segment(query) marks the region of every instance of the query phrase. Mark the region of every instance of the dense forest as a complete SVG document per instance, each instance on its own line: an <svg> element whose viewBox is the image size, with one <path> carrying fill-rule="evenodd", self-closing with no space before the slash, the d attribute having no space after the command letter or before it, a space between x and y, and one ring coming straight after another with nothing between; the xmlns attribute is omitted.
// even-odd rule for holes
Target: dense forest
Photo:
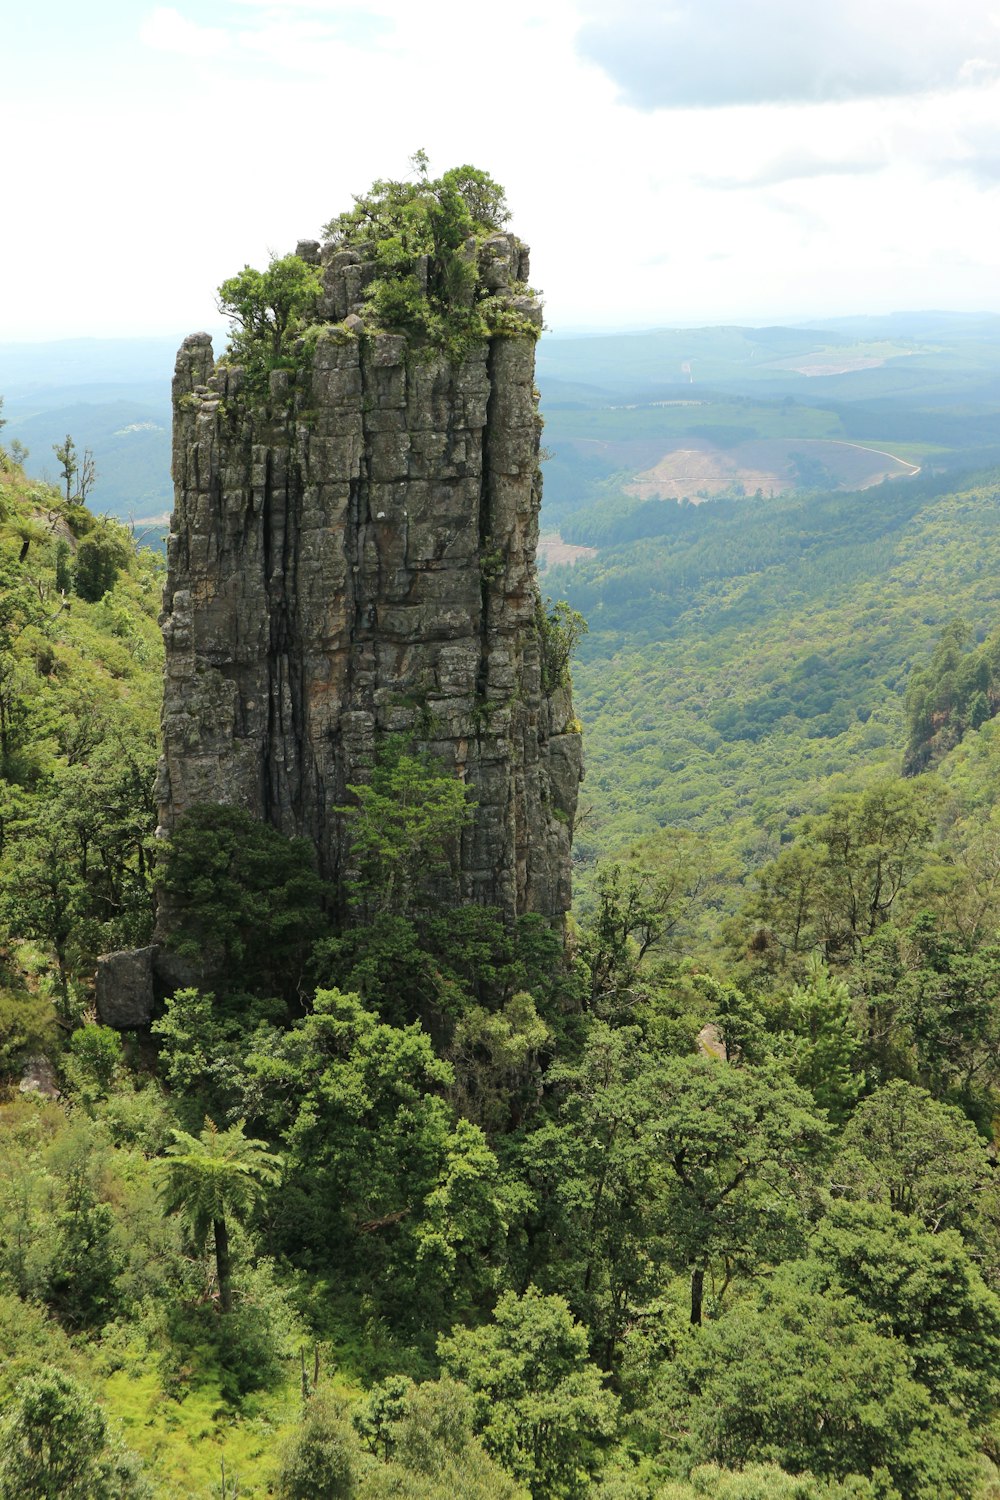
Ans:
<svg viewBox="0 0 1000 1500"><path fill-rule="evenodd" d="M442 906L440 873L470 812L466 792L415 742L386 739L368 785L351 790L351 889L337 901L315 871L310 847L226 807L193 808L168 842L155 839L152 785L160 675L159 562L118 523L92 515L68 478L65 494L32 481L6 451L0 462L0 1497L152 1497L557 1500L987 1500L1000 1495L1000 1205L994 1167L1000 1088L1000 837L995 810L1000 475L884 486L871 493L661 509L573 576L569 602L590 612L590 635L578 641L579 708L592 742L595 811L577 840L586 896L565 935L530 915L510 927L490 908ZM92 978L98 953L149 941L155 877L177 915L175 946L207 979L169 995L149 1034L112 1031L95 1016ZM465 217L448 173L393 204L393 220L452 250L504 209L488 192L485 221ZM397 244L384 254L398 285L375 305L441 345L481 335L479 303L457 324L428 297ZM294 293L273 357L295 333L309 279L292 266ZM229 291L251 308L261 283L243 277ZM369 233L370 202L340 232Z"/></svg>
<svg viewBox="0 0 1000 1500"><path fill-rule="evenodd" d="M411 746L388 744L358 817L355 919L334 928L306 850L230 811L204 810L177 833L162 878L186 914L185 943L215 970L215 989L175 994L147 1041L97 1024L89 984L97 951L146 937L151 919L151 768L159 665L156 558L73 500L31 484L9 458L3 472L3 929L0 1286L4 1398L0 1479L7 1494L320 1495L746 1496L974 1496L992 1493L1000 1259L992 1142L1000 1068L999 840L990 817L994 724L968 705L989 691L991 653L954 626L910 678L910 734L926 724L929 692L966 726L934 776L878 777L787 828L779 852L718 901L731 872L704 859L704 834L662 834L596 866L591 909L564 953L556 935L529 917L512 933L487 909L438 910L425 884L467 809L449 781Z"/></svg>

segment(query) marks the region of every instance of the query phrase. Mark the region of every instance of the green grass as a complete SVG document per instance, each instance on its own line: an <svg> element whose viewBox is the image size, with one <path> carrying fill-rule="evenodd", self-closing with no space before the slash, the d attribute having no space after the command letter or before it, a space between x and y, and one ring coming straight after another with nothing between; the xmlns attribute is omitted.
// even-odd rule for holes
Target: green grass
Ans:
<svg viewBox="0 0 1000 1500"><path fill-rule="evenodd" d="M278 1391L245 1400L243 1411L236 1413L226 1404L217 1382L201 1379L177 1399L166 1393L156 1371L130 1368L118 1371L105 1381L102 1394L107 1411L121 1423L125 1440L143 1459L153 1479L157 1496L167 1500L200 1500L220 1493L221 1467L224 1461L229 1482L238 1477L240 1497L266 1496L274 1471L277 1446L298 1420L300 1410L299 1383L290 1370L288 1382Z"/></svg>

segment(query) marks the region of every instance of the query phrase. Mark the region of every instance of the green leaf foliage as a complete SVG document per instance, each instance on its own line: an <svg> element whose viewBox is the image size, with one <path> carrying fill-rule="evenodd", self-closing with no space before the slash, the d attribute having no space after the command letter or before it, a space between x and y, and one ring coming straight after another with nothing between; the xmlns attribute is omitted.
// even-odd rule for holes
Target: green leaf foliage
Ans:
<svg viewBox="0 0 1000 1500"><path fill-rule="evenodd" d="M246 265L240 273L224 281L218 289L218 309L236 325L230 337L227 359L243 368L245 380L257 395L265 392L270 371L293 365L295 341L313 318L321 288L320 270L293 253L282 257L273 256L264 272Z"/></svg>
<svg viewBox="0 0 1000 1500"><path fill-rule="evenodd" d="M237 808L212 804L191 808L175 827L164 854L160 883L175 915L176 949L217 975L230 994L243 988L283 997L294 993L312 945L327 927L324 907L329 891L315 871L313 847L304 839L289 838Z"/></svg>
<svg viewBox="0 0 1000 1500"><path fill-rule="evenodd" d="M440 892L440 883L455 872L461 831L470 824L474 812L464 783L425 756L411 753L400 740L392 740L381 750L368 783L348 786L354 801L342 810L348 823L350 861L354 872L349 880L368 919L387 912L399 917L424 908Z"/></svg>
<svg viewBox="0 0 1000 1500"><path fill-rule="evenodd" d="M573 1318L564 1300L529 1288L522 1298L508 1292L497 1304L494 1323L474 1330L458 1329L438 1343L445 1370L468 1385L473 1395L473 1420L487 1450L527 1486L533 1497L567 1497L585 1493L599 1459L602 1442L613 1432L616 1400L604 1387L599 1370L587 1360L587 1333Z"/></svg>
<svg viewBox="0 0 1000 1500"><path fill-rule="evenodd" d="M491 293L480 266L480 244L509 219L504 190L487 173L468 165L454 168L433 179L422 170L410 181L377 180L368 192L355 198L354 208L333 218L324 230L333 243L371 258L372 277L366 290L365 317L372 327L405 333L415 344L444 349L453 357L462 357L472 346L495 333L538 335L536 326Z"/></svg>
<svg viewBox="0 0 1000 1500"><path fill-rule="evenodd" d="M748 1462L773 1463L792 1473L803 1472L844 1481L854 1474L871 1476L879 1494L898 1499L928 1500L943 1493L966 1498L977 1494L978 1474L974 1441L961 1419L912 1377L909 1351L902 1341L881 1333L841 1291L811 1292L781 1275L751 1303L724 1320L693 1333L664 1372L655 1413L663 1458L686 1469L709 1460L732 1468Z"/></svg>
<svg viewBox="0 0 1000 1500"><path fill-rule="evenodd" d="M7 1500L130 1500L152 1494L133 1455L110 1440L106 1418L85 1388L56 1369L45 1368L20 1382L0 1431L0 1494Z"/></svg>

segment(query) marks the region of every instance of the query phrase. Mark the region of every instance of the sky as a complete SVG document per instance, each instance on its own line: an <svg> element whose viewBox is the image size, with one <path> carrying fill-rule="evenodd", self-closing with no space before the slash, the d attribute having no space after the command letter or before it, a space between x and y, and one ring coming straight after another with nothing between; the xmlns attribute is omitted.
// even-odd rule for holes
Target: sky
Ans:
<svg viewBox="0 0 1000 1500"><path fill-rule="evenodd" d="M433 174L468 161L506 185L514 229L532 246L532 281L545 294L547 323L555 331L786 321L921 308L1000 311L1000 0L555 0L419 0L374 0L361 6L322 0L88 0L9 1L3 27L3 228L0 234L0 342L178 333L220 326L213 289L245 264L260 265L313 236L376 177L406 177L414 151L427 150Z"/></svg>

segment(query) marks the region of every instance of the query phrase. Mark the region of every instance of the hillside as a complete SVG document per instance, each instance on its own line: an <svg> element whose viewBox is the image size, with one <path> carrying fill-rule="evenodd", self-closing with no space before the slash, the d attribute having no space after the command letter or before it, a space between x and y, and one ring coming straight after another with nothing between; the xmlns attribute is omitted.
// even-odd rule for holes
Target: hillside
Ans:
<svg viewBox="0 0 1000 1500"><path fill-rule="evenodd" d="M4 394L5 438L8 444L16 440L28 449L27 472L41 481L58 482L59 470L52 448L70 432L79 450L92 450L98 478L91 498L96 512L138 521L166 516L173 500L170 476L170 379L179 338L78 339L39 344L0 343L0 393ZM156 544L166 527L159 518L149 529L150 544Z"/></svg>
<svg viewBox="0 0 1000 1500"><path fill-rule="evenodd" d="M818 495L682 506L653 502L579 532L602 542L599 554L546 574L546 587L584 613L590 625L574 674L577 708L586 730L587 772L582 801L591 808L575 845L579 861L668 824L716 833L745 867L773 849L796 814L821 807L838 788L901 766L906 737L904 696L910 672L927 661L946 622L961 615L980 640L1000 619L1000 475L992 472L965 479L954 493L949 479L919 479L840 496Z"/></svg>
<svg viewBox="0 0 1000 1500"><path fill-rule="evenodd" d="M995 408L1000 394L1000 356L996 318L906 314L823 328L706 328L542 341L538 364L550 460L546 468L546 524L555 530L574 522L574 542L589 542L576 520L578 510L627 502L629 497L706 499L717 495L774 494L797 488L848 491L923 468L937 471L998 461Z"/></svg>
<svg viewBox="0 0 1000 1500"><path fill-rule="evenodd" d="M539 748L510 733L540 677L568 703L570 649L589 766L576 842L577 920L455 898L463 834L476 815L476 787L426 744L445 705L408 639L401 665L383 651L385 721L372 718L341 804L343 862L324 871L314 843L262 818L213 743L197 737L218 704L290 734L265 767L288 776L299 708L295 693L231 691L239 653L219 632L241 607L236 585L210 570L173 591L174 688L169 744L218 777L212 801L184 798L154 843L152 770L159 742L161 565L124 527L40 484L0 450L0 1491L117 1500L391 1500L998 1500L1000 1238L994 1160L1000 1117L1000 472L919 475L860 488L723 496L694 504L629 492L638 446L655 469L661 411L690 444L691 408L607 402L633 445L620 470L577 498L548 587L570 605L530 613L521 639L545 641L531 675L503 674L497 717L465 720L516 776L527 771L557 826L571 819L539 773ZM383 236L360 313L338 328L307 294L318 278L295 256L233 282L248 289L293 276L303 298L278 339L243 331L235 345L257 385L219 364L210 379L238 396L222 436L251 421L293 341L295 381L312 379L302 325L314 317L344 369L354 361L396 401L404 367L393 315L442 336L415 269L400 303L399 203L432 234L456 191L503 208L497 184L461 168L457 179L377 185L346 219L366 251L369 217ZM149 943L154 872L170 919L151 1026L101 1025L92 1000L96 954ZM801 419L797 443L839 444L830 409L728 395L713 445L729 454ZM313 527L303 554L257 548L297 609L336 597L303 563L330 564ZM501 588L504 554L482 530L453 566L474 606ZM490 411L531 391L499 329ZM433 384L442 406L439 455L471 405L441 360ZM191 490L242 515L250 488L222 448L225 482ZM258 588L239 626L282 650L289 617L269 620ZM421 541L412 511L404 533L436 583L450 531ZM182 541L226 530L191 518L189 495L177 517ZM207 474L203 418L181 470ZM369 649L386 609L353 617ZM209 365L199 337L184 346L192 377ZM468 241L446 214L445 262ZM533 456L538 428L526 403L524 454ZM533 463L524 461L525 498L538 503ZM482 503L474 474L459 518ZM360 403L362 382L329 382ZM789 338L774 359L807 357ZM192 593L211 611L183 615Z"/></svg>
<svg viewBox="0 0 1000 1500"><path fill-rule="evenodd" d="M7 457L0 473L0 562L3 608L0 620L0 769L3 805L0 895L8 939L5 955L8 981L16 986L28 980L39 993L52 994L64 1021L79 1015L87 1005L95 955L100 950L144 939L151 922L152 775L157 751L162 646L157 623L162 575L156 554L137 549L129 531L27 478Z"/></svg>

